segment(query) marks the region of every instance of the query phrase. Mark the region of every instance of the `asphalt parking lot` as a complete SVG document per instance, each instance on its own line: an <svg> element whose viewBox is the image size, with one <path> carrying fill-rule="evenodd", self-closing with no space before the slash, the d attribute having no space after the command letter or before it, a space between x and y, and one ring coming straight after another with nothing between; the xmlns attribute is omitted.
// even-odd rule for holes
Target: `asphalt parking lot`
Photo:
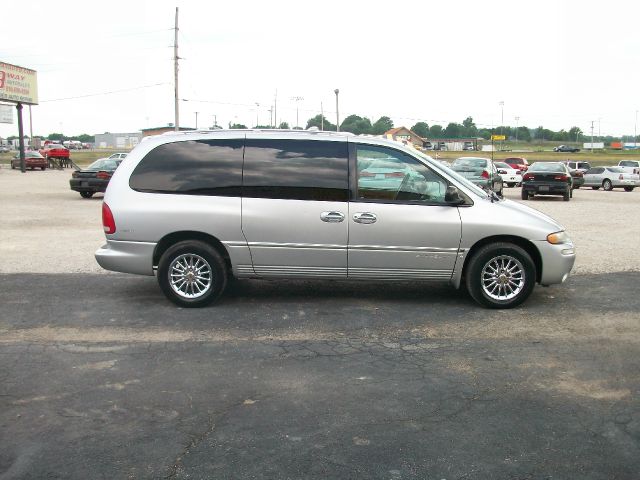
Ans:
<svg viewBox="0 0 640 480"><path fill-rule="evenodd" d="M573 276L563 285L537 289L523 307L504 312L481 309L463 293L430 284L361 285L348 282L237 281L218 307L195 310L178 309L165 300L154 279L103 272L94 264L93 253L103 242L100 218L100 197L86 200L67 189L70 171L20 172L0 169L0 457L0 480L36 478L205 478L564 479L636 479L640 477L640 297L639 192L578 190L568 204L559 199L535 199L528 204L563 222L577 245L578 257ZM507 198L518 199L520 189L506 189Z"/></svg>

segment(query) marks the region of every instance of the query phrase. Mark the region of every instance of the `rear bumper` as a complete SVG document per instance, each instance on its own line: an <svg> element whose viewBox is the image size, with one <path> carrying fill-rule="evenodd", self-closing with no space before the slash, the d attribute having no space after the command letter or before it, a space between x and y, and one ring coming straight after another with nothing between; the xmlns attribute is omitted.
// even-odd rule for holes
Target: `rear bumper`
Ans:
<svg viewBox="0 0 640 480"><path fill-rule="evenodd" d="M93 179L71 178L70 181L70 186L71 190L79 192L105 192L109 181L106 181L98 179Z"/></svg>
<svg viewBox="0 0 640 480"><path fill-rule="evenodd" d="M523 183L522 186L523 191L535 194L548 195L563 195L571 189L567 183L559 185L547 184L531 184Z"/></svg>
<svg viewBox="0 0 640 480"><path fill-rule="evenodd" d="M153 265L153 254L157 243L137 242L107 240L106 244L95 252L95 259L103 269L119 272L145 275L154 276Z"/></svg>

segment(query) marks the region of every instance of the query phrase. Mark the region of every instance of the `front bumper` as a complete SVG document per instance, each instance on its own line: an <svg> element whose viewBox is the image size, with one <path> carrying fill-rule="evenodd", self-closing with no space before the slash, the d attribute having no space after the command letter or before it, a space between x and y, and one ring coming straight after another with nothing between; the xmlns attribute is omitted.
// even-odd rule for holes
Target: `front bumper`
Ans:
<svg viewBox="0 0 640 480"><path fill-rule="evenodd" d="M106 244L95 252L95 259L103 269L119 272L145 275L154 276L153 265L153 254L157 243L137 242L107 240Z"/></svg>
<svg viewBox="0 0 640 480"><path fill-rule="evenodd" d="M540 284L546 286L554 284L563 283L568 277L576 259L575 247L573 243L568 243L555 245L550 243L545 240L535 242L541 256L542 262L542 268Z"/></svg>

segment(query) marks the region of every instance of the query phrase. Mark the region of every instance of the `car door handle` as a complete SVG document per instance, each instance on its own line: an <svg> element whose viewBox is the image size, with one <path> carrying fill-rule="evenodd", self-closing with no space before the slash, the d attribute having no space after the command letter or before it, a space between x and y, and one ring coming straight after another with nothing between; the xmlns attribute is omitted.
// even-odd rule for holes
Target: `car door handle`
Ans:
<svg viewBox="0 0 640 480"><path fill-rule="evenodd" d="M320 219L325 222L332 223L339 223L343 221L345 217L343 213L335 211L325 211L320 214Z"/></svg>
<svg viewBox="0 0 640 480"><path fill-rule="evenodd" d="M377 221L377 217L374 213L366 212L360 212L355 214L354 213L353 218L354 222L364 224L371 224L376 222Z"/></svg>

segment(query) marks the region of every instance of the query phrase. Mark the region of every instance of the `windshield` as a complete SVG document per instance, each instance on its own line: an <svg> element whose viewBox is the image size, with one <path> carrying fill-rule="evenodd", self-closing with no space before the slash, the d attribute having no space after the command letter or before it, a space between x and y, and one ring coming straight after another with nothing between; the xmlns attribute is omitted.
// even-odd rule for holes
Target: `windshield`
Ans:
<svg viewBox="0 0 640 480"><path fill-rule="evenodd" d="M484 168L487 164L487 160L483 158L458 158L452 163L452 167L457 167L462 168L466 167L477 168Z"/></svg>
<svg viewBox="0 0 640 480"><path fill-rule="evenodd" d="M431 157L422 153L422 152L416 150L416 154L429 162L429 166L433 166L434 170L439 170L451 177L457 182L481 198L487 198L487 192L456 172L448 166L436 161Z"/></svg>
<svg viewBox="0 0 640 480"><path fill-rule="evenodd" d="M92 163L88 168L88 170L115 170L119 163L113 159L100 159Z"/></svg>
<svg viewBox="0 0 640 480"><path fill-rule="evenodd" d="M554 162L548 162L544 163L535 163L529 167L529 171L550 172L564 172L564 168L563 168L562 164Z"/></svg>

